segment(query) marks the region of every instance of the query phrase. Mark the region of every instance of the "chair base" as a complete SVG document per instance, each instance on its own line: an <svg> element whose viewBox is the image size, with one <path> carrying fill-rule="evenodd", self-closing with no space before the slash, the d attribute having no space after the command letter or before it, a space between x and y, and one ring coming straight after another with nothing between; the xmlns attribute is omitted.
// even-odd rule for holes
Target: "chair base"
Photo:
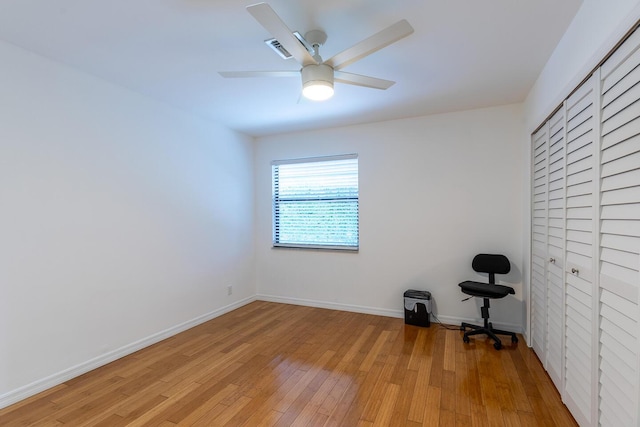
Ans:
<svg viewBox="0 0 640 427"><path fill-rule="evenodd" d="M502 346L502 342L497 334L510 336L513 343L517 343L518 339L516 333L497 329L494 329L489 319L489 309L490 307L489 298L484 298L484 305L481 309L482 315L484 322L483 326L476 325L463 322L461 325L460 329L465 332L463 336L463 341L466 343L470 343L469 336L481 334L485 334L490 338L494 340L494 346L498 351ZM472 331L466 331L467 327Z"/></svg>
<svg viewBox="0 0 640 427"><path fill-rule="evenodd" d="M493 328L491 322L488 323L487 327L465 323L463 322L461 325L461 330L465 331L467 328L472 329L464 333L463 338L464 343L470 343L469 336L481 334L486 334L490 338L494 340L494 347L498 350L502 348L502 343L501 339L496 334L511 336L511 340L513 343L517 343L518 339L515 333L507 331L496 329Z"/></svg>

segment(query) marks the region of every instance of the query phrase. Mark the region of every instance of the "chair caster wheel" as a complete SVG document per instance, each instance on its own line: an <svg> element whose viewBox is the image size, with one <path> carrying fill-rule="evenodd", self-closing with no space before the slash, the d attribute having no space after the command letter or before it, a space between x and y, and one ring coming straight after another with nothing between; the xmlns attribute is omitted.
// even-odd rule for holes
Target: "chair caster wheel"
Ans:
<svg viewBox="0 0 640 427"><path fill-rule="evenodd" d="M465 336L463 336L463 342L465 343L469 343L470 341L469 337Z"/></svg>
<svg viewBox="0 0 640 427"><path fill-rule="evenodd" d="M511 338L512 343L518 343L518 338L516 336L512 336L512 340Z"/></svg>
<svg viewBox="0 0 640 427"><path fill-rule="evenodd" d="M496 350L500 350L502 346L501 343L497 342L496 341L493 345Z"/></svg>

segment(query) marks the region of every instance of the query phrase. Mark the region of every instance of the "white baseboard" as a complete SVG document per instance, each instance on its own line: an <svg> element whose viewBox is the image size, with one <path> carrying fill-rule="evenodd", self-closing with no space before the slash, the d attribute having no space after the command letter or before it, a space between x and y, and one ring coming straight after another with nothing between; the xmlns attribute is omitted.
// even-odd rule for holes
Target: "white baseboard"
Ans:
<svg viewBox="0 0 640 427"><path fill-rule="evenodd" d="M305 306L329 309L352 312L376 315L388 317L400 318L404 318L404 312L401 310L395 310L378 308L355 305L331 302L311 300L278 296L258 294L256 298L257 300Z"/></svg>
<svg viewBox="0 0 640 427"><path fill-rule="evenodd" d="M361 313L377 315L398 318L404 318L404 310L399 310L385 309L363 306L313 300L258 294L256 298L257 300L298 305ZM458 325L463 322L475 324L482 324L484 319L477 319L443 315L439 315L438 318L444 324ZM523 333L523 329L521 325L509 323L496 322L492 322L495 328L502 329L519 333ZM432 315L431 322L435 321Z"/></svg>
<svg viewBox="0 0 640 427"><path fill-rule="evenodd" d="M445 324L455 325L459 325L463 322L472 324L481 325L484 323L482 318L477 319L475 318L466 318L454 316L438 315L438 319ZM511 323L495 322L491 321L492 325L497 329L500 329L508 331L512 331L518 333L523 334L524 332L522 325L515 324ZM432 317L431 319L432 323L436 320Z"/></svg>
<svg viewBox="0 0 640 427"><path fill-rule="evenodd" d="M241 300L157 333L82 363L16 389L0 396L0 409L18 402L92 370L98 368L137 351L203 323L248 304L256 300L255 295Z"/></svg>

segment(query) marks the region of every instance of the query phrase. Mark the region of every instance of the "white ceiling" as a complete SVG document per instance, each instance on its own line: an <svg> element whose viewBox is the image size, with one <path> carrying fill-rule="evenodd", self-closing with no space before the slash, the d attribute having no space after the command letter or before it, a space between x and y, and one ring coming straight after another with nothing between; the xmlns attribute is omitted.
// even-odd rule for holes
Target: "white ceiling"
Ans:
<svg viewBox="0 0 640 427"><path fill-rule="evenodd" d="M392 119L522 102L583 0L272 0L267 1L292 30L304 33L312 29L323 29L329 36L320 53L325 59L403 18L407 19L415 29L414 34L347 67L344 71L397 81L395 85L384 91L336 83L336 93L332 99L322 103L300 100L300 81L296 78L222 79L216 71L261 70L298 70L295 60L282 60L262 42L270 36L244 8L257 1L235 0L0 0L0 39L180 108L215 120L233 129L255 136L292 131Z"/></svg>

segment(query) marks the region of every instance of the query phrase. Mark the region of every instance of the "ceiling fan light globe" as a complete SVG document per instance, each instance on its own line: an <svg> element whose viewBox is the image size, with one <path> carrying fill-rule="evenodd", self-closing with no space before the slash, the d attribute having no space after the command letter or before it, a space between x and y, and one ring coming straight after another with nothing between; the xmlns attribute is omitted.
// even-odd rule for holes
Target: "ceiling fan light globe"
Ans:
<svg viewBox="0 0 640 427"><path fill-rule="evenodd" d="M304 84L303 89L303 95L308 99L315 101L323 101L328 99L332 97L334 93L333 83L332 85L330 82L323 81L312 81Z"/></svg>
<svg viewBox="0 0 640 427"><path fill-rule="evenodd" d="M304 67L301 71L303 91L303 96L308 99L316 101L322 101L331 98L334 92L333 86L334 80L334 76L333 69L329 66L325 64L312 64Z"/></svg>

